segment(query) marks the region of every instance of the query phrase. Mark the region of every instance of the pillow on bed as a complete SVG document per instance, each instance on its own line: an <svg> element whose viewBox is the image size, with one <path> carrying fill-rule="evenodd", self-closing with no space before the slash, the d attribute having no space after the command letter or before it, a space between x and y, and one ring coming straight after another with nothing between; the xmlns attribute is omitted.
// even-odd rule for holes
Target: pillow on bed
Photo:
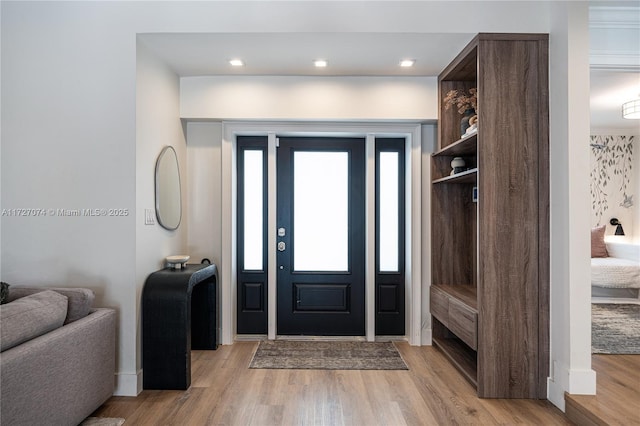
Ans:
<svg viewBox="0 0 640 426"><path fill-rule="evenodd" d="M594 258L604 257L608 257L608 253L605 245L604 237L606 225L602 225L591 230L591 257Z"/></svg>

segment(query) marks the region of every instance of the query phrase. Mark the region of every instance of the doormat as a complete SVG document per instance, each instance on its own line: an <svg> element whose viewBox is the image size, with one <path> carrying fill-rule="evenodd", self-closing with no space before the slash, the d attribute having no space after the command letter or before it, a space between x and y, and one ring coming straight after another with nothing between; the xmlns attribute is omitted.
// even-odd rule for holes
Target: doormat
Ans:
<svg viewBox="0 0 640 426"><path fill-rule="evenodd" d="M636 304L592 304L592 353L603 354L640 354L640 305Z"/></svg>
<svg viewBox="0 0 640 426"><path fill-rule="evenodd" d="M408 370L407 366L401 357L393 343L387 342L360 342L338 341L311 341L272 340L268 341L261 341L248 368L257 369L307 369L330 370Z"/></svg>
<svg viewBox="0 0 640 426"><path fill-rule="evenodd" d="M78 426L120 426L125 423L125 419L121 418L92 417L88 417Z"/></svg>

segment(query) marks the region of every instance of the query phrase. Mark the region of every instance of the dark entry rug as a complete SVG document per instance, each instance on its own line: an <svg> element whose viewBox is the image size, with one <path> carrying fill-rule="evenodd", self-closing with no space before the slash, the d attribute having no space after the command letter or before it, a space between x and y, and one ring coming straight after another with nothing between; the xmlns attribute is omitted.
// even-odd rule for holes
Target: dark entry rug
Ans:
<svg viewBox="0 0 640 426"><path fill-rule="evenodd" d="M78 426L121 426L125 423L125 419L121 418L114 418L92 417L88 417Z"/></svg>
<svg viewBox="0 0 640 426"><path fill-rule="evenodd" d="M342 370L409 370L393 343L387 342L310 341L309 341L274 340L276 341L261 341L248 368L259 369L319 369Z"/></svg>
<svg viewBox="0 0 640 426"><path fill-rule="evenodd" d="M634 304L592 304L592 353L607 354L640 354L640 305Z"/></svg>

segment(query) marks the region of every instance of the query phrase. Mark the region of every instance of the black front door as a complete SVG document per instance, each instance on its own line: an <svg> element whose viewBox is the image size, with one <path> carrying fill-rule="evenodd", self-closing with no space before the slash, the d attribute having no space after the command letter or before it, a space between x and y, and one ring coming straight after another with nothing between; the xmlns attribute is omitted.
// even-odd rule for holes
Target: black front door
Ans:
<svg viewBox="0 0 640 426"><path fill-rule="evenodd" d="M353 336L365 334L365 140L361 138L326 138L280 137L277 158L277 333L281 335L336 335Z"/></svg>

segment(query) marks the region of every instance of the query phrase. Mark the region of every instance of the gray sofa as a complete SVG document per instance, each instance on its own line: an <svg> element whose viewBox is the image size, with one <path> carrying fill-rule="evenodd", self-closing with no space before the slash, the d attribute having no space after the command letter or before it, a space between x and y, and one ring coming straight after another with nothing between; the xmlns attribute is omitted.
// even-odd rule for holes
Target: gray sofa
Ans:
<svg viewBox="0 0 640 426"><path fill-rule="evenodd" d="M76 426L100 406L113 394L115 383L115 354L116 312L112 309L92 308L94 296L92 290L65 288L29 288L11 286L8 301L0 307L0 425L63 425Z"/></svg>

